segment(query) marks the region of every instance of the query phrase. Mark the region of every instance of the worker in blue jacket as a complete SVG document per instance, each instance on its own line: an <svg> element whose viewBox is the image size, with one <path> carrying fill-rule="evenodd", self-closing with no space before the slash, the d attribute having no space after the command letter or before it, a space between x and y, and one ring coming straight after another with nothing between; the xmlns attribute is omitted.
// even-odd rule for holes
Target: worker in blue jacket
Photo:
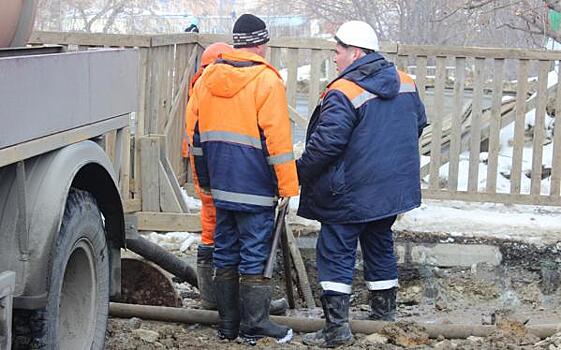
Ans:
<svg viewBox="0 0 561 350"><path fill-rule="evenodd" d="M400 71L377 52L379 48L377 37L371 26L364 22L350 20L338 29L335 61L340 75L329 84L311 118L307 132L305 152L297 162L299 179L302 186L298 216L321 221L321 229L317 245L318 276L323 292L321 299L326 321L324 329L304 336L304 344L328 347L350 344L353 340L348 321L348 314L357 244L360 239L364 263L364 277L370 293L370 318L377 320L395 320L396 290L398 285L397 266L394 250L392 226L397 215L419 206L421 202L420 173L418 139L426 125L425 111L412 78Z"/></svg>

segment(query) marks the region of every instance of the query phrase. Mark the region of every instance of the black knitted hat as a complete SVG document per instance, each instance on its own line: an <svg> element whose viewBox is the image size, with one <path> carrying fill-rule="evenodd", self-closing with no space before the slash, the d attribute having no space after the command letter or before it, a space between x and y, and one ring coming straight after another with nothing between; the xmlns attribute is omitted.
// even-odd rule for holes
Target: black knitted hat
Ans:
<svg viewBox="0 0 561 350"><path fill-rule="evenodd" d="M233 29L233 38L234 48L254 47L269 42L269 34L264 21L254 15L248 14L244 14L236 20Z"/></svg>

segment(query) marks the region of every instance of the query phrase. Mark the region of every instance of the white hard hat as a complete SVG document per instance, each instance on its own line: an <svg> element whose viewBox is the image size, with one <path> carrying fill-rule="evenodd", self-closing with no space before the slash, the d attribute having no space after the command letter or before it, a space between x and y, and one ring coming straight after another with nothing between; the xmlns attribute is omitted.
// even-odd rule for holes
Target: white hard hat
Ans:
<svg viewBox="0 0 561 350"><path fill-rule="evenodd" d="M377 36L373 28L368 23L361 21L348 21L340 26L335 35L335 39L346 45L376 51L380 50Z"/></svg>

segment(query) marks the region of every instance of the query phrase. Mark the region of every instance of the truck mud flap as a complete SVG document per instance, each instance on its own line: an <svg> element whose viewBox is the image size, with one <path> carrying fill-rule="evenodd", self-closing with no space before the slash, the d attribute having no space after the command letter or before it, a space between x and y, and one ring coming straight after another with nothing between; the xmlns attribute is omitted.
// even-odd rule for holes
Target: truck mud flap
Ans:
<svg viewBox="0 0 561 350"><path fill-rule="evenodd" d="M15 287L15 273L10 271L0 272L0 349L10 349L11 347L12 312L13 294Z"/></svg>

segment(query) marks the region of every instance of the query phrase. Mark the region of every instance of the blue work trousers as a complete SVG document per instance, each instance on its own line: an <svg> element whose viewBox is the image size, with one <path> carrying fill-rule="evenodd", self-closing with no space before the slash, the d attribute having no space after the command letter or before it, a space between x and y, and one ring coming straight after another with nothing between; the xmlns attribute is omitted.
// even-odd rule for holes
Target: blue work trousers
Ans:
<svg viewBox="0 0 561 350"><path fill-rule="evenodd" d="M214 252L213 254L214 266L221 269L234 267L238 267L240 275L259 275L263 273L265 264L270 252L271 240L274 223L274 209L265 209L260 212L246 212L226 210L218 208L216 210L216 226L214 238Z"/></svg>
<svg viewBox="0 0 561 350"><path fill-rule="evenodd" d="M350 294L352 290L352 281L356 258L357 244L360 241L364 264L364 279L369 290L383 290L398 286L397 271L397 264L394 252L393 232L391 228L396 219L396 215L383 219L365 223L351 224L332 224L322 223L319 238L317 242L317 257L318 277L324 293L331 294L335 293Z"/></svg>

